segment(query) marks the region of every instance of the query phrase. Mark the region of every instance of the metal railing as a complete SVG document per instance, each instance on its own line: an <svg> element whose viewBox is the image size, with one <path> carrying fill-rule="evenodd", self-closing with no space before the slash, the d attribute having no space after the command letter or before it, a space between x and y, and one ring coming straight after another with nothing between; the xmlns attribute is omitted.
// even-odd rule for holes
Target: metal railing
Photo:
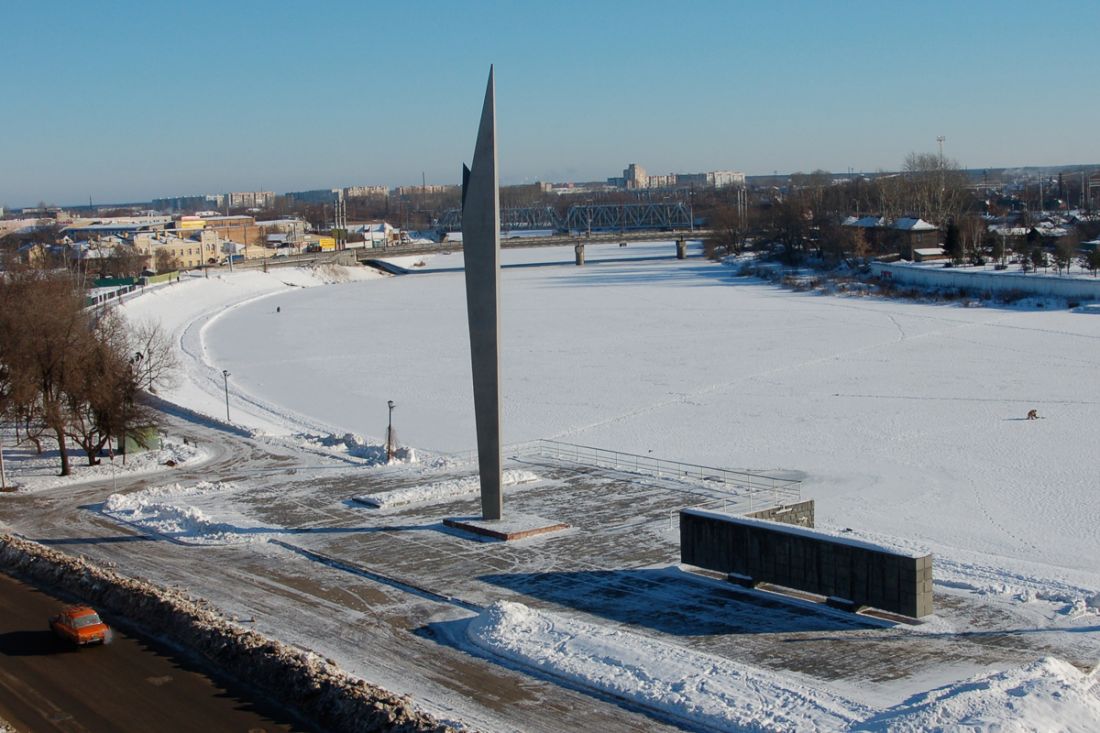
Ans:
<svg viewBox="0 0 1100 733"><path fill-rule="evenodd" d="M665 482L675 482L679 491L705 496L705 500L691 505L697 508L719 507L723 511L753 511L801 502L801 481L752 472L718 468L599 448L544 439L503 446L502 453L506 459L544 458L557 462L602 469L630 475L647 476ZM477 463L477 449L446 455L447 462L451 467Z"/></svg>
<svg viewBox="0 0 1100 733"><path fill-rule="evenodd" d="M768 506L778 506L801 501L801 481L751 472L730 470L587 446L548 440L539 440L513 447L508 453L517 457L534 455L558 461L681 482L716 490L719 495L712 500L725 504L747 504L750 511Z"/></svg>
<svg viewBox="0 0 1100 733"><path fill-rule="evenodd" d="M715 508L722 511L749 512L801 502L801 481L752 472L711 467L617 451L550 440L541 439L504 446L502 452L506 459L542 459L617 472L622 474L652 477L682 492L705 498L690 505L696 508ZM454 467L477 463L477 450L445 454L445 464Z"/></svg>

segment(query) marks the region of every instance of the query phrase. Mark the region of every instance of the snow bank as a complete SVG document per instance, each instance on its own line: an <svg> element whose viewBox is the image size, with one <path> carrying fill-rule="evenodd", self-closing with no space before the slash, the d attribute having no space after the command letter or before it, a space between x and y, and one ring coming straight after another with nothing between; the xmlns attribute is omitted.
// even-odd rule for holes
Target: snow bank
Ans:
<svg viewBox="0 0 1100 733"><path fill-rule="evenodd" d="M332 662L235 625L186 594L130 578L38 544L8 535L0 535L0 566L14 575L69 592L100 609L201 655L215 667L262 690L285 705L294 706L320 729L347 731L445 732L454 730L426 714L415 710L410 700L350 676Z"/></svg>
<svg viewBox="0 0 1100 733"><path fill-rule="evenodd" d="M111 494L103 505L103 513L114 518L156 533L185 544L244 544L266 541L267 535L258 527L245 527L212 520L201 509L185 503L205 496L231 493L239 489L235 484L218 482L202 482L186 487L179 484L146 489L128 494Z"/></svg>
<svg viewBox="0 0 1100 733"><path fill-rule="evenodd" d="M995 674L980 676L918 695L908 701L869 720L856 728L860 731L890 731L894 733L959 730L994 731L1005 733L1032 731L1082 733L1100 730L1100 684L1095 675L1084 674L1068 663L1052 658L1043 658L1027 666Z"/></svg>
<svg viewBox="0 0 1100 733"><path fill-rule="evenodd" d="M324 448L333 452L365 460L368 464L376 465L389 463L384 443L373 443L361 436L351 433L346 433L340 436L332 434L321 436L306 434L301 434L296 437L307 444ZM418 460L416 452L409 446L399 446L394 451L393 462L406 463L416 463Z"/></svg>
<svg viewBox="0 0 1100 733"><path fill-rule="evenodd" d="M224 499L240 490L236 483L201 481L195 485L170 484L125 494L111 494L101 508L104 514L186 545L246 545L266 541L272 528L258 526L250 519L233 512ZM196 503L204 503L208 510L220 515L231 514L235 524L215 521Z"/></svg>
<svg viewBox="0 0 1100 733"><path fill-rule="evenodd" d="M414 503L435 503L477 494L480 490L480 480L478 476L454 479L385 492L352 497L354 501L379 508L383 508ZM539 477L530 471L520 470L505 470L502 477L503 486L510 486L537 481Z"/></svg>
<svg viewBox="0 0 1100 733"><path fill-rule="evenodd" d="M479 649L586 687L593 688L678 719L712 729L746 731L821 731L844 730L867 716L870 710L849 700L752 667L606 626L593 624L507 602L496 602L470 623L467 637Z"/></svg>

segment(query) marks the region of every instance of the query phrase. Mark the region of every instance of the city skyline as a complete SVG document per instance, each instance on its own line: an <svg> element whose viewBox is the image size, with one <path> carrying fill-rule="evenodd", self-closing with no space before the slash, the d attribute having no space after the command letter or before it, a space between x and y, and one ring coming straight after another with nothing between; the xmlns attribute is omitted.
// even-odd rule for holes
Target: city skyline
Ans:
<svg viewBox="0 0 1100 733"><path fill-rule="evenodd" d="M4 17L16 32L0 51L5 69L25 69L5 91L9 112L0 122L0 206L136 201L168 196L248 190L286 191L361 185L457 184L473 133L471 105L490 63L496 63L502 184L604 180L636 161L653 174L733 169L751 175L824 169L831 172L897 170L909 152L934 152L942 135L945 155L970 168L1089 163L1100 159L1100 143L1089 128L1100 109L1083 70L1093 28L1100 26L1100 7L1083 1L1036 5L1013 2L929 3L901 12L864 2L846 6L844 15L825 3L795 2L767 6L702 1L675 8L656 2L557 3L552 9L496 2L407 5L332 3L308 8L295 4L215 4L203 0L181 10L123 2L104 7L66 2L8 7Z"/></svg>

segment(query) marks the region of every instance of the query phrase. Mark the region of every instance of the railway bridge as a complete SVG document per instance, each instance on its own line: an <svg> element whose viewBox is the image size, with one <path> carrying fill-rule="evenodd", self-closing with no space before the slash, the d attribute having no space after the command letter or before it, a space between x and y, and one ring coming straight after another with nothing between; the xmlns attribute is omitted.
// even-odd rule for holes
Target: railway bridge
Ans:
<svg viewBox="0 0 1100 733"><path fill-rule="evenodd" d="M445 241L438 243L414 243L375 247L352 248L333 252L314 252L275 258L248 260L236 263L236 268L261 269L329 263L336 264L346 264L363 263L392 257L450 252L461 252L463 248L461 240ZM712 232L707 229L697 229L691 232L647 231L603 232L594 231L590 234L557 234L545 236L509 237L501 235L501 249L510 249L561 246L575 246L579 244L597 244L685 240L706 239Z"/></svg>
<svg viewBox="0 0 1100 733"><path fill-rule="evenodd" d="M692 229L693 223L691 208L682 202L649 202L633 204L583 204L570 206L563 215L551 206L507 208L501 208L500 223L502 232L514 231L547 230L559 233L655 230L675 230ZM461 209L451 209L443 213L436 228L442 232L461 231Z"/></svg>

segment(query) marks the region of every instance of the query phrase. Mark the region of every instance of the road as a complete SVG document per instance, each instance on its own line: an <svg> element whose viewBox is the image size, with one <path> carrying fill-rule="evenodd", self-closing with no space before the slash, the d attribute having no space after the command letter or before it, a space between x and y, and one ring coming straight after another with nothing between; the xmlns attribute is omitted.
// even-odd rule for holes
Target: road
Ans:
<svg viewBox="0 0 1100 733"><path fill-rule="evenodd" d="M47 619L63 602L57 598L0 573L0 716L22 733L51 732L81 733L85 731L204 731L249 732L307 730L270 705L253 702L241 688L211 679L190 661L157 643L115 630L110 645L79 650L57 639L47 628Z"/></svg>

